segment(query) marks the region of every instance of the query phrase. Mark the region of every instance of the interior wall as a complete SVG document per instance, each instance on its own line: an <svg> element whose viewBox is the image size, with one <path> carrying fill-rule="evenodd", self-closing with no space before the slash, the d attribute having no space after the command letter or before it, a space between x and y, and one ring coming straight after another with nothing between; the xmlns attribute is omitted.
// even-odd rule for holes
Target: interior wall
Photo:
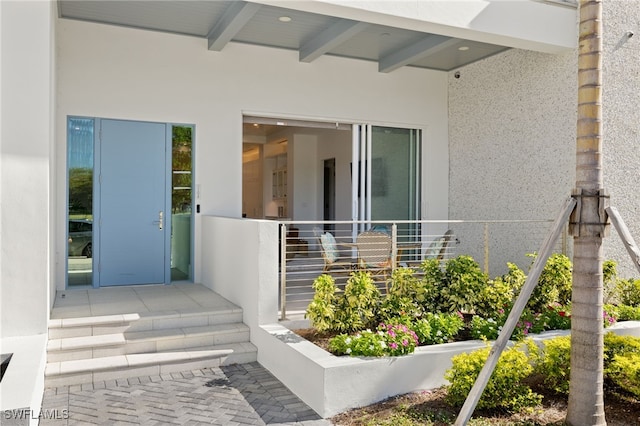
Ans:
<svg viewBox="0 0 640 426"><path fill-rule="evenodd" d="M352 148L352 132L344 130L323 130L318 133L317 156L316 166L315 170L319 177L315 191L317 190L318 204L314 219L322 220L324 212L322 203L323 191L323 174L324 160L335 158L336 162L335 166L336 180L335 194L336 220L343 221L351 220L351 166Z"/></svg>
<svg viewBox="0 0 640 426"><path fill-rule="evenodd" d="M363 122L400 127L429 127L429 142L442 157L436 161L447 162L447 75L441 72L405 67L388 74L378 73L376 63L324 56L311 63L299 63L297 52L230 43L220 52L208 51L205 39L60 19L57 26L58 93L56 145L59 172L66 168L65 119L69 115L194 124L197 157L195 183L199 189L195 202L201 205L201 214L241 217L242 210L242 115L247 114L348 122ZM56 185L57 232L56 236L57 264L64 265L65 179L58 178ZM428 194L438 206L448 205L447 175L430 177L440 181L439 191ZM200 279L201 250L199 238L200 216L195 217L195 281ZM61 288L64 282L64 268L58 267L57 282Z"/></svg>

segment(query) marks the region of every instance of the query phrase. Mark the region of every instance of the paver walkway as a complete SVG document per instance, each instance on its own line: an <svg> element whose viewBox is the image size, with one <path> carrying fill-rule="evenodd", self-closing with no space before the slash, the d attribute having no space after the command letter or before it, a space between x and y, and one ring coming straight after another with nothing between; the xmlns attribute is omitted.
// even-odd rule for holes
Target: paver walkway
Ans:
<svg viewBox="0 0 640 426"><path fill-rule="evenodd" d="M57 419L41 419L40 425L130 425L134 424L145 425L284 425L317 426L332 425L330 421L321 418L264 368L255 362L250 363L155 376L149 376L46 389L42 406L43 412L56 414Z"/></svg>

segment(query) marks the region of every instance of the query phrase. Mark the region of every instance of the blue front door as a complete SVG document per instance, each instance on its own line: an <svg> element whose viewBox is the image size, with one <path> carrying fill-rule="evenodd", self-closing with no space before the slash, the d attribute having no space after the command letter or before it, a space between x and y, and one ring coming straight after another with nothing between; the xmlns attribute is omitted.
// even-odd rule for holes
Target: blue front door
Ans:
<svg viewBox="0 0 640 426"><path fill-rule="evenodd" d="M167 131L166 124L102 119L100 123L99 152L99 250L95 253L98 257L98 286L164 283L168 281L167 272L167 233L170 222L167 210Z"/></svg>

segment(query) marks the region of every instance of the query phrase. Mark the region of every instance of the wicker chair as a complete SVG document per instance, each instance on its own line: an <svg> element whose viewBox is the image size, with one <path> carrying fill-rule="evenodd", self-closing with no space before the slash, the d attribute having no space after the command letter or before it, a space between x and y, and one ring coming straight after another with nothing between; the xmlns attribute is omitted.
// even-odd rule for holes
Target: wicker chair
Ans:
<svg viewBox="0 0 640 426"><path fill-rule="evenodd" d="M341 258L337 243L334 235L329 232L323 232L318 228L314 228L314 233L318 241L324 263L323 270L325 273L335 268L337 272L350 272L352 268L352 264L350 259Z"/></svg>
<svg viewBox="0 0 640 426"><path fill-rule="evenodd" d="M356 239L356 244L358 255L358 268L370 271L374 275L386 275L391 269L393 265L392 252L392 239L386 232L371 231L365 231L359 234Z"/></svg>

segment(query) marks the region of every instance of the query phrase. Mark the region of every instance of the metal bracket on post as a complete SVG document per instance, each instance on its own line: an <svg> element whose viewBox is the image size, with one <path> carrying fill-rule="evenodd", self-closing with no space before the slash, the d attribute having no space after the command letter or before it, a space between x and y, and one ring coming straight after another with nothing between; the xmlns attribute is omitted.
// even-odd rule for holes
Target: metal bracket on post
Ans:
<svg viewBox="0 0 640 426"><path fill-rule="evenodd" d="M574 189L571 196L576 200L577 204L569 219L568 234L575 237L585 235L598 236L602 238L608 237L610 233L610 226L608 215L606 210L609 206L610 197L606 190L602 188L596 191L588 191L584 189ZM583 219L584 206L584 202L594 198L598 199L598 222L589 221Z"/></svg>

